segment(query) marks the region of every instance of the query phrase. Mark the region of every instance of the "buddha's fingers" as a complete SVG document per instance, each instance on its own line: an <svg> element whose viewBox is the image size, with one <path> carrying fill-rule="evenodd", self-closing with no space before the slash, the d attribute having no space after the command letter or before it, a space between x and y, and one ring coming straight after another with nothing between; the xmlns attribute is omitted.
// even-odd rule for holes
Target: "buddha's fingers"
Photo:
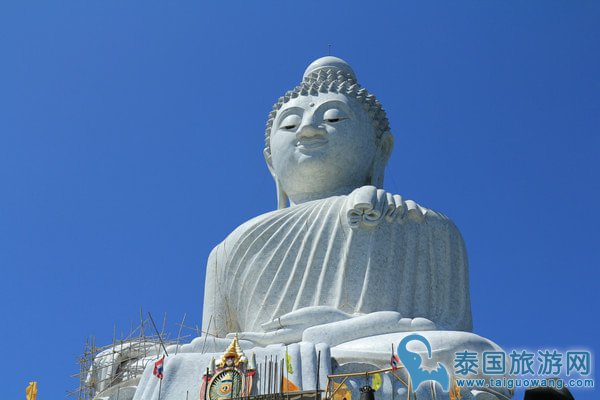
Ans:
<svg viewBox="0 0 600 400"><path fill-rule="evenodd" d="M372 204L372 209L364 212L363 223L368 226L375 226L379 223L381 218L387 211L387 199L386 192L381 189L377 189L375 203Z"/></svg>
<svg viewBox="0 0 600 400"><path fill-rule="evenodd" d="M365 212L370 212L373 208L373 203L376 198L376 188L371 186L364 186L354 190L347 198L345 207L348 224L349 224L351 228L358 228L362 223Z"/></svg>
<svg viewBox="0 0 600 400"><path fill-rule="evenodd" d="M351 228L355 228L359 227L363 217L363 213L364 212L353 209L349 209L347 213L347 217L348 223L349 224Z"/></svg>
<svg viewBox="0 0 600 400"><path fill-rule="evenodd" d="M414 331L423 331L436 330L437 328L435 324L430 320L425 318L419 317L411 319L410 320L410 328L407 330Z"/></svg>
<svg viewBox="0 0 600 400"><path fill-rule="evenodd" d="M312 327L307 329L302 336L302 340L315 343L325 342L332 346L358 339L390 333L403 332L433 330L436 328L434 323L424 318L402 318L401 314L397 312L385 311L380 312L376 312L353 318L349 320Z"/></svg>
<svg viewBox="0 0 600 400"><path fill-rule="evenodd" d="M354 190L349 196L350 204L350 208L359 211L367 212L373 210L377 202L377 196L378 192L376 187L368 185L370 186L363 186Z"/></svg>
<svg viewBox="0 0 600 400"><path fill-rule="evenodd" d="M394 220L396 209L396 204L394 198L394 197L391 193L387 192L385 193L386 197L385 217L388 222L392 222Z"/></svg>
<svg viewBox="0 0 600 400"><path fill-rule="evenodd" d="M347 204L347 216L349 224L352 228L356 228L362 225L372 227L378 225L384 216L388 217L393 213L396 206L393 197L384 190L375 188L374 186L367 185L354 190L348 197Z"/></svg>
<svg viewBox="0 0 600 400"><path fill-rule="evenodd" d="M424 215L425 210L421 208L418 204L411 200L407 200L405 203L406 205L408 218L409 218L417 222L421 222L423 221L425 216Z"/></svg>
<svg viewBox="0 0 600 400"><path fill-rule="evenodd" d="M352 318L352 316L333 307L323 306L316 306L312 307L307 307L296 310L286 314L269 322L262 324L261 327L266 331L299 325L312 326L330 322L339 321Z"/></svg>
<svg viewBox="0 0 600 400"><path fill-rule="evenodd" d="M285 328L283 329L279 329L275 331L265 332L242 332L237 334L239 339L250 341L254 344L260 346L266 346L272 344L289 344L299 342L302 337L302 330L298 329ZM227 337L231 338L236 334L228 334Z"/></svg>
<svg viewBox="0 0 600 400"><path fill-rule="evenodd" d="M400 195L395 194L391 197L393 197L394 205L395 207L393 211L391 216L391 220L395 220L399 222L403 222L403 218L405 213L406 206L404 201Z"/></svg>
<svg viewBox="0 0 600 400"><path fill-rule="evenodd" d="M376 312L343 321L315 326L307 329L302 336L302 340L315 343L325 342L332 346L351 341L356 339L399 331L398 327L398 323L402 318L400 313L389 311L383 312Z"/></svg>

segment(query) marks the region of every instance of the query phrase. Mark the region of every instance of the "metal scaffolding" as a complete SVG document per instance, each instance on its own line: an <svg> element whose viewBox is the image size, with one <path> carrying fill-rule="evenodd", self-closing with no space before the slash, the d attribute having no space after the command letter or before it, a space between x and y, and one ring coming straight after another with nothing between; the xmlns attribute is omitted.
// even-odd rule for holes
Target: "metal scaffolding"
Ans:
<svg viewBox="0 0 600 400"><path fill-rule="evenodd" d="M82 355L78 358L79 372L70 377L78 379L79 385L75 390L68 392L66 396L81 400L92 400L109 389L119 386L125 385L129 382L135 383L142 375L147 364L158 358L162 353L163 346L178 345L189 336L181 336L182 328L191 329L184 325L185 315L179 326L179 332L176 340L169 340L168 335L165 331L166 319L165 315L161 331L154 334L148 334L149 329L144 329L150 326L150 319L145 319L140 312L140 324L135 328L131 329L128 335L120 339L116 339L116 327L112 344L98 347L94 336L89 337L86 341Z"/></svg>

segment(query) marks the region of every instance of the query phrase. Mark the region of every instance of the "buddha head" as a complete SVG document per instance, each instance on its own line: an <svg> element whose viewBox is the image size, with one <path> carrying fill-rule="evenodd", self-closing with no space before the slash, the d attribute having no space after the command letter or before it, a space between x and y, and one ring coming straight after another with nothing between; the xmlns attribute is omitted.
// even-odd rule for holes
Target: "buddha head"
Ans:
<svg viewBox="0 0 600 400"><path fill-rule="evenodd" d="M357 83L355 74L349 64L338 58L329 56L318 59L308 66L301 83L278 100L269 116L266 127L264 156L277 188L278 208L285 208L288 202L295 204L336 195L347 194L356 188L366 185L382 187L385 167L391 153L393 141L385 111L375 97Z"/></svg>

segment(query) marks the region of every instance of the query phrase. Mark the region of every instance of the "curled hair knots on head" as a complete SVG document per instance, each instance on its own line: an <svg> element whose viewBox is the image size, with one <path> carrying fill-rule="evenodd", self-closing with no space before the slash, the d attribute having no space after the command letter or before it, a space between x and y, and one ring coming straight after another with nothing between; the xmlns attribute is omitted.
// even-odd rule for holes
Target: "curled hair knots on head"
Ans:
<svg viewBox="0 0 600 400"><path fill-rule="evenodd" d="M352 74L337 68L321 68L306 75L301 83L278 99L268 116L265 132L265 145L264 152L267 163L271 166L271 159L270 136L274 120L278 112L284 104L294 98L310 95L316 96L320 93L339 93L354 99L360 103L369 116L375 129L377 139L380 139L386 132L391 134L388 120L385 111L380 103L373 94L371 94L357 83Z"/></svg>

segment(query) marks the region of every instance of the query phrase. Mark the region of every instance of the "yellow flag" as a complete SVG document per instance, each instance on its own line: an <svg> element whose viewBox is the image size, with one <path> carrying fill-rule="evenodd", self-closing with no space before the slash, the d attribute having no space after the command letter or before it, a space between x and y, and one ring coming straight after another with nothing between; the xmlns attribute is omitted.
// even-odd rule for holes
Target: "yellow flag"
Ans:
<svg viewBox="0 0 600 400"><path fill-rule="evenodd" d="M286 345L285 360L286 369L289 374L293 374L294 372L292 364L292 360L291 356L288 352L287 350L287 346Z"/></svg>
<svg viewBox="0 0 600 400"><path fill-rule="evenodd" d="M382 383L382 379L380 374L379 373L375 373L372 378L372 382L371 386L374 391L376 391L381 387Z"/></svg>
<svg viewBox="0 0 600 400"><path fill-rule="evenodd" d="M461 397L460 389L457 384L456 381L453 380L451 385L450 394L449 392L450 398L452 400L461 400L462 396Z"/></svg>
<svg viewBox="0 0 600 400"><path fill-rule="evenodd" d="M36 400L37 396L37 382L33 381L32 382L31 381L26 389L26 400Z"/></svg>

